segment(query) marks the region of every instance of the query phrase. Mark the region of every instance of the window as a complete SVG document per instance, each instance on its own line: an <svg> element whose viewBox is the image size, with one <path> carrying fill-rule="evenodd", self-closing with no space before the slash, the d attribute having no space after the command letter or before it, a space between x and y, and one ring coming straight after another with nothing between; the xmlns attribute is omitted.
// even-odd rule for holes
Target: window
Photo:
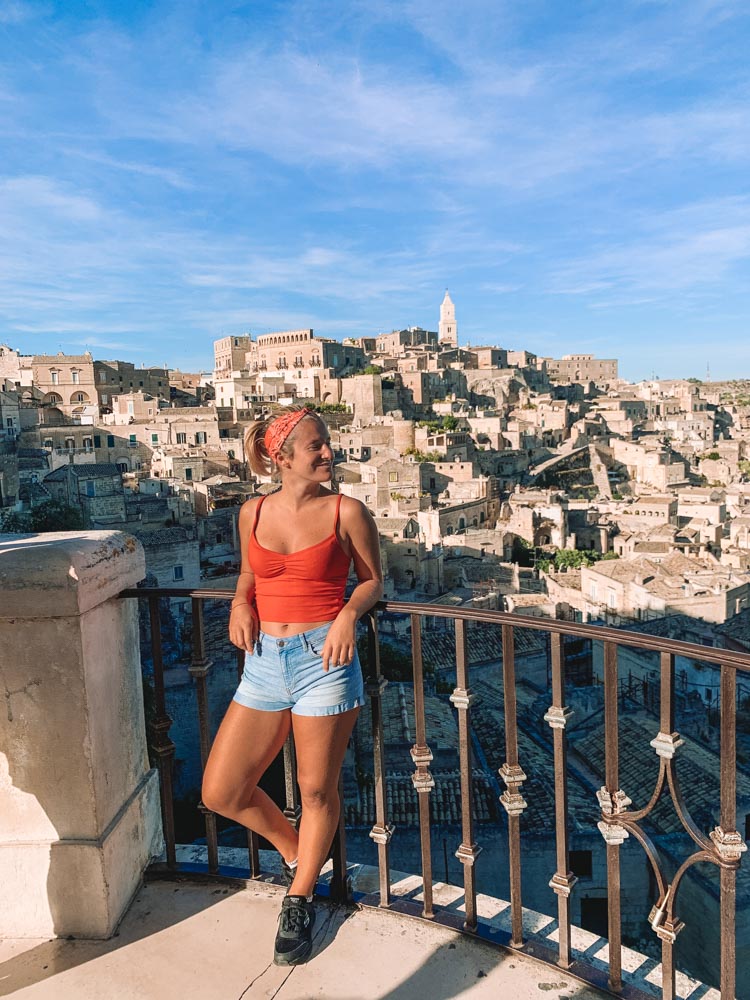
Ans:
<svg viewBox="0 0 750 1000"><path fill-rule="evenodd" d="M136 434L130 434L129 437L129 446L132 447L136 447L137 445L137 439Z"/></svg>
<svg viewBox="0 0 750 1000"><path fill-rule="evenodd" d="M569 866L571 871L579 878L592 878L592 851L588 850L571 850L569 853Z"/></svg>
<svg viewBox="0 0 750 1000"><path fill-rule="evenodd" d="M94 447L96 448L100 448L101 446L101 436L99 435L94 435L93 442L94 440Z"/></svg>
<svg viewBox="0 0 750 1000"><path fill-rule="evenodd" d="M106 384L107 380L107 376L106 372L100 370L99 375L99 382L102 384Z"/></svg>
<svg viewBox="0 0 750 1000"><path fill-rule="evenodd" d="M93 447L93 442L91 437L83 437L83 447L87 450L91 450Z"/></svg>
<svg viewBox="0 0 750 1000"><path fill-rule="evenodd" d="M192 468L185 468L184 473L184 478L189 481L191 481L193 477L193 472Z"/></svg>
<svg viewBox="0 0 750 1000"><path fill-rule="evenodd" d="M218 533L217 532L215 542L216 540L216 544L221 544L223 540L223 535L220 533Z"/></svg>
<svg viewBox="0 0 750 1000"><path fill-rule="evenodd" d="M71 372L73 384L80 384L80 373L78 370L74 370Z"/></svg>
<svg viewBox="0 0 750 1000"><path fill-rule="evenodd" d="M159 439L158 434L159 433L154 433L152 432L151 436L151 440L152 444L158 444Z"/></svg>
<svg viewBox="0 0 750 1000"><path fill-rule="evenodd" d="M176 436L176 440L177 444L187 444L187 432L177 432Z"/></svg>
<svg viewBox="0 0 750 1000"><path fill-rule="evenodd" d="M107 435L107 447L112 448L115 446L115 440L114 435Z"/></svg>
<svg viewBox="0 0 750 1000"><path fill-rule="evenodd" d="M590 599L595 600L597 599L597 587L596 583L592 581L589 585L589 595Z"/></svg>
<svg viewBox="0 0 750 1000"><path fill-rule="evenodd" d="M184 577L184 571L182 565L175 565L173 568L173 577L174 581L183 581Z"/></svg>
<svg viewBox="0 0 750 1000"><path fill-rule="evenodd" d="M51 371L50 376L51 374L51 381L54 386L59 384L59 371Z"/></svg>
<svg viewBox="0 0 750 1000"><path fill-rule="evenodd" d="M52 449L54 445L53 444L53 440L49 438L46 438L43 443L43 447L46 448Z"/></svg>
<svg viewBox="0 0 750 1000"><path fill-rule="evenodd" d="M108 402L108 395L102 392L101 396L101 400L102 404L106 405Z"/></svg>
<svg viewBox="0 0 750 1000"><path fill-rule="evenodd" d="M91 480L87 480L85 483L85 488L86 496L91 497L96 497L95 481Z"/></svg>
<svg viewBox="0 0 750 1000"><path fill-rule="evenodd" d="M390 472L389 475L389 482L395 483L398 482L398 473L396 472Z"/></svg>
<svg viewBox="0 0 750 1000"><path fill-rule="evenodd" d="M610 588L608 591L608 599L607 603L609 608L616 608L616 591Z"/></svg>
<svg viewBox="0 0 750 1000"><path fill-rule="evenodd" d="M207 438L207 432L195 432L195 444L197 445L206 444Z"/></svg>

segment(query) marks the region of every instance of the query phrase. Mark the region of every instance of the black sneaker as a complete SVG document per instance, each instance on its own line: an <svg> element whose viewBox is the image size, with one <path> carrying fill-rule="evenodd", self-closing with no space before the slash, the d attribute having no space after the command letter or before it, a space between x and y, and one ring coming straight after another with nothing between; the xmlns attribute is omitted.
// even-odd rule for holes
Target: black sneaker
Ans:
<svg viewBox="0 0 750 1000"><path fill-rule="evenodd" d="M314 906L303 896L287 896L283 900L275 943L274 956L274 963L278 965L295 965L306 961L312 950L312 931L315 919Z"/></svg>
<svg viewBox="0 0 750 1000"><path fill-rule="evenodd" d="M281 859L281 875L287 887L290 887L293 882L296 875L297 865L291 866L287 864L283 857Z"/></svg>

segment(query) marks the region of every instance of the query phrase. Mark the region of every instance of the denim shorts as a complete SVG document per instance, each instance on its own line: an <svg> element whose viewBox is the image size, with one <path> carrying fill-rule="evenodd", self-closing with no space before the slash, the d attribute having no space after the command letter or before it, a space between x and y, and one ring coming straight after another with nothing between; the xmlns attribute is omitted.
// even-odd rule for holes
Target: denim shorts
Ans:
<svg viewBox="0 0 750 1000"><path fill-rule="evenodd" d="M356 650L351 664L340 667L332 666L325 672L322 665L322 650L331 622L314 629L283 638L276 637L260 632L252 653L246 653L243 674L233 700L246 707L271 712L291 709L293 714L304 716L326 716L339 714L364 705L364 688L360 664Z"/></svg>

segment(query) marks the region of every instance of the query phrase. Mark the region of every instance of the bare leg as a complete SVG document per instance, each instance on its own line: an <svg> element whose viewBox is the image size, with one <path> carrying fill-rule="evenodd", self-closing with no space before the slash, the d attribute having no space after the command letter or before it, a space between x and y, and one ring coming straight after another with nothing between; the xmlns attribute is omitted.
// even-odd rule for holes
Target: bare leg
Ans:
<svg viewBox="0 0 750 1000"><path fill-rule="evenodd" d="M338 791L339 774L351 733L359 712L357 708L336 716L310 717L291 715L298 763L297 774L302 806L302 815L299 831L299 862L295 878L289 890L290 895L312 896L317 879L330 847L338 823L341 806Z"/></svg>
<svg viewBox="0 0 750 1000"><path fill-rule="evenodd" d="M269 840L288 862L298 856L298 834L273 800L257 786L259 779L279 752L289 732L291 723L289 711L267 712L251 709L232 701L222 722L211 750L203 780L202 801L208 809L234 820Z"/></svg>

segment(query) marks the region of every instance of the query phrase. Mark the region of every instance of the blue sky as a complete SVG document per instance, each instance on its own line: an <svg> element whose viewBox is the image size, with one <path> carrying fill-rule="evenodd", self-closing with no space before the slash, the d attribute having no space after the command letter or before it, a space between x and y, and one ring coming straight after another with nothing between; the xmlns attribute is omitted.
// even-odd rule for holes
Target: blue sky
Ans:
<svg viewBox="0 0 750 1000"><path fill-rule="evenodd" d="M750 5L744 0L460 0L332 0L116 2L0 0L0 340L28 353L62 350L193 369L212 365L212 340L227 334L313 326L324 337L361 336L414 324L436 329L444 287L452 291L461 343L493 343L555 356L582 350L620 359L625 377L705 376L750 376Z"/></svg>

